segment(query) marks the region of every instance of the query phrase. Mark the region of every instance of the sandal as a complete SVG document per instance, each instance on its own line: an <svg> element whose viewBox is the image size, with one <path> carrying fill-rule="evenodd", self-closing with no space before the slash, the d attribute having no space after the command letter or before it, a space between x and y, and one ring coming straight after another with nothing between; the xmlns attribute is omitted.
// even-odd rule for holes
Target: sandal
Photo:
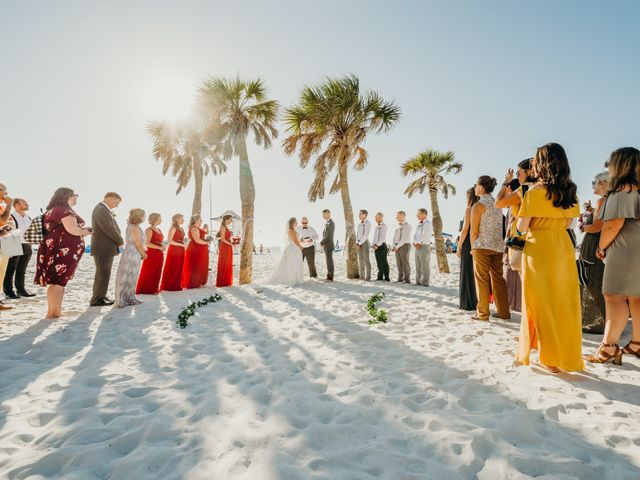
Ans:
<svg viewBox="0 0 640 480"><path fill-rule="evenodd" d="M622 365L622 351L617 344L608 344L603 343L599 347L595 355L588 355L584 358L589 362L594 363L599 363L603 364L608 362L609 360L613 360L613 365ZM615 347L615 352L612 354L608 353L603 349L606 347Z"/></svg>
<svg viewBox="0 0 640 480"><path fill-rule="evenodd" d="M636 350L632 349L630 345L636 345L640 346L640 342L638 342L630 341L624 348L623 346L622 352L625 354L635 355L635 356L640 358L640 347Z"/></svg>

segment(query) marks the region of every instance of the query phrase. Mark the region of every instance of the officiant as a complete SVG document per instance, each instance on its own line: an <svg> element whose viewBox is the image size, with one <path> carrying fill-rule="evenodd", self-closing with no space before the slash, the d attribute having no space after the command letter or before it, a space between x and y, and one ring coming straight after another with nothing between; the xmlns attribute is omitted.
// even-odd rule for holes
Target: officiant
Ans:
<svg viewBox="0 0 640 480"><path fill-rule="evenodd" d="M309 269L310 277L315 278L317 277L317 273L315 265L315 241L319 240L319 235L313 227L309 226L308 217L301 217L301 224L296 229L299 240L303 246L302 252L303 258L307 263Z"/></svg>

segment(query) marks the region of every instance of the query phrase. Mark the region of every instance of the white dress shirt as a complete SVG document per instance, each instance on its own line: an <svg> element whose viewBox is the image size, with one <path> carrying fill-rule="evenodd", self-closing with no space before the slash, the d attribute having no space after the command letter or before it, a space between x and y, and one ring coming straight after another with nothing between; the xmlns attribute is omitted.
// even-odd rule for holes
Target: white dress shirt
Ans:
<svg viewBox="0 0 640 480"><path fill-rule="evenodd" d="M388 230L387 225L383 222L375 227L374 231L373 242L373 246L380 246L386 242L387 230Z"/></svg>
<svg viewBox="0 0 640 480"><path fill-rule="evenodd" d="M411 240L411 225L406 222L404 222L400 224L399 223L394 233L393 248L399 248L406 244L409 244Z"/></svg>
<svg viewBox="0 0 640 480"><path fill-rule="evenodd" d="M426 220L418 223L413 239L413 244L430 245L431 241L432 233L432 225L430 221Z"/></svg>
<svg viewBox="0 0 640 480"><path fill-rule="evenodd" d="M357 245L361 245L368 241L369 239L371 228L371 223L367 220L359 222L357 226L357 230L356 239Z"/></svg>
<svg viewBox="0 0 640 480"><path fill-rule="evenodd" d="M305 248L308 247L313 246L315 241L319 239L319 235L314 228L309 226L305 227L300 225L296 228L296 232L300 241Z"/></svg>

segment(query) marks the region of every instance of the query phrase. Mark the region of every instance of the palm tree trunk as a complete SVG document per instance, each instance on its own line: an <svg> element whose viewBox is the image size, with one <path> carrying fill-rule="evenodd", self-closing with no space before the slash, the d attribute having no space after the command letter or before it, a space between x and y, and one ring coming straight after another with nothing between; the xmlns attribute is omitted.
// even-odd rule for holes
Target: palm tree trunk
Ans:
<svg viewBox="0 0 640 480"><path fill-rule="evenodd" d="M433 220L433 226L436 249L436 254L439 270L442 273L450 273L447 259L445 249L444 239L442 234L443 232L442 221L439 209L437 194L437 189L431 188L429 190Z"/></svg>
<svg viewBox="0 0 640 480"><path fill-rule="evenodd" d="M252 282L253 239L254 215L255 189L246 146L246 134L239 132L236 142L236 151L239 157L239 181L241 202L242 228L242 236L240 258L240 272L239 283L244 285Z"/></svg>
<svg viewBox="0 0 640 480"><path fill-rule="evenodd" d="M359 279L359 274L355 233L353 211L350 197L347 174L347 162L341 162L339 167L340 181L340 189L343 206L346 230L345 235L345 248L347 248L347 278L352 279Z"/></svg>
<svg viewBox="0 0 640 480"><path fill-rule="evenodd" d="M199 215L201 214L202 202L202 191L203 177L202 160L199 158L192 158L193 165L195 188L194 197L192 209L192 215L198 214Z"/></svg>

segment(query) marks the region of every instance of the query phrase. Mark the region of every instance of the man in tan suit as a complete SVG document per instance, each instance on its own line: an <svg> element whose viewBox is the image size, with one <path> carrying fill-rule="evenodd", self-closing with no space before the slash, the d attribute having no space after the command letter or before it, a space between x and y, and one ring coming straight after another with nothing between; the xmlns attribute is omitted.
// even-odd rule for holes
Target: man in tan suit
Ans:
<svg viewBox="0 0 640 480"><path fill-rule="evenodd" d="M92 215L91 255L94 259L96 269L93 288L93 295L90 302L90 306L102 306L113 305L113 301L106 297L114 258L119 253L119 247L125 244L112 212L121 202L121 196L114 192L108 192L103 199L94 209Z"/></svg>

